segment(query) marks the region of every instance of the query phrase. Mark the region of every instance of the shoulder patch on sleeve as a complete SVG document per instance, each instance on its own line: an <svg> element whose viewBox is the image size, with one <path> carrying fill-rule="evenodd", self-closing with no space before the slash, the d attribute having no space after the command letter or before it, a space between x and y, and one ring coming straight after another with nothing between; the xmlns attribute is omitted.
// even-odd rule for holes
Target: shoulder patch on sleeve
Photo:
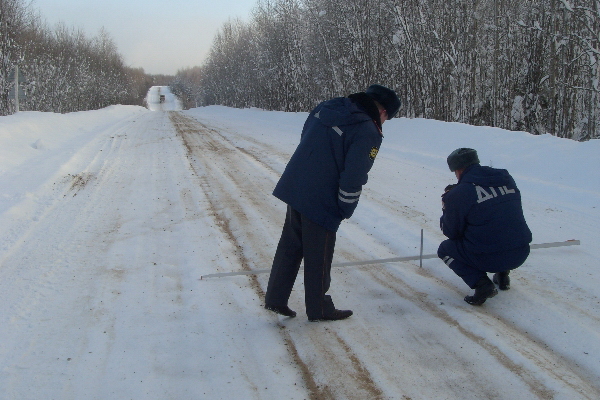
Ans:
<svg viewBox="0 0 600 400"><path fill-rule="evenodd" d="M376 147L372 147L372 148L369 153L369 158L374 161L378 153L379 149Z"/></svg>

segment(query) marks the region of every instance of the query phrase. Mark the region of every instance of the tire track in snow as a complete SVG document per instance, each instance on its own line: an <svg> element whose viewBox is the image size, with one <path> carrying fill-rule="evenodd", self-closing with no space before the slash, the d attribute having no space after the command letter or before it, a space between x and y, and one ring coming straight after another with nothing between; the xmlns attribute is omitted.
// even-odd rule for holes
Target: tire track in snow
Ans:
<svg viewBox="0 0 600 400"><path fill-rule="evenodd" d="M512 343L511 347L541 371L585 398L594 398L600 395L600 389L591 383L590 378L581 367L568 358L553 351L551 345L498 317L494 318L485 313L485 308L481 309L475 308L475 312L479 310L484 311L479 316L481 323L509 338ZM428 313L459 329L461 333L482 347L502 365L516 375L521 377L540 398L550 398L556 394L540 379L536 377L537 371L526 366L519 365L505 354L496 346L490 343L473 331L462 325L434 302L429 299L428 295L419 291L406 282L394 276L389 269L382 272L369 272L373 279L388 288L398 293L402 297L411 299ZM461 291L457 291L455 286L434 276L425 269L417 268L415 273L456 294L457 299L465 294ZM568 299L561 295L548 290L532 281L529 285L541 293L537 295L541 298L555 298L558 305L569 303ZM590 319L590 322L598 322L596 317L586 311L576 303L569 307L570 312L578 312ZM564 315L561 310L548 310ZM433 231L434 236L441 236L438 231ZM378 200L376 195L374 200L380 204ZM406 216L408 220L412 220L411 216ZM581 301L582 306L587 302Z"/></svg>
<svg viewBox="0 0 600 400"><path fill-rule="evenodd" d="M251 261L244 253L244 247L238 240L232 223L232 219L226 215L228 211L233 213L238 223L244 226L249 226L250 222L238 200L232 196L218 184L223 181L223 173L237 188L241 183L235 181L235 175L216 167L215 160L202 160L208 158L211 153L215 154L217 159L233 151L217 142L211 132L206 132L203 127L179 113L172 112L168 114L176 129L178 137L182 140L185 147L191 168L198 177L202 189L208 201L211 214L216 224L235 248L235 255L240 265L243 270L251 270ZM259 296L265 297L255 275L249 275L253 285L259 292ZM241 186L239 194L244 195L244 190ZM227 157L230 161L232 157Z"/></svg>
<svg viewBox="0 0 600 400"><path fill-rule="evenodd" d="M500 364L515 374L521 377L530 388L532 392L542 399L546 399L555 397L553 391L549 389L538 379L531 373L511 360L496 346L486 341L486 339L478 335L461 325L456 319L452 317L427 298L427 294L419 292L391 273L385 271L382 273L370 275L383 286L396 292L402 298L408 299L428 313L442 320L447 324L458 329L460 333L476 344L483 347L487 352L497 359ZM578 391L577 387L565 381L574 389ZM545 369L543 362L541 362L537 365ZM562 379L561 374L556 374L556 378ZM497 329L498 322L493 325ZM579 382L585 385L585 382Z"/></svg>
<svg viewBox="0 0 600 400"><path fill-rule="evenodd" d="M510 324L500 318L491 316L485 313L485 308L481 309L475 308L472 312L483 311L478 315L479 327L483 325L509 339L513 350L517 351L523 359L528 361L532 365L522 365L508 356L497 346L478 334L470 327L464 326L430 298L431 293L425 293L399 277L391 269L382 266L365 271L372 280L379 283L385 290L397 293L398 297L410 301L428 314L444 322L447 326L456 328L465 337L476 345L481 347L501 365L524 382L536 396L543 399L556 397L556 393L539 374L540 370L547 377L585 398L594 398L600 395L600 390L592 383L584 370L567 358L553 351L551 346ZM442 286L446 290L453 292L458 299L463 293L447 282L436 277L425 269L416 268L408 273L418 275L438 286ZM361 243L355 243L351 250L346 250L344 254L353 259L368 258L367 253L361 256L359 248L374 239L366 236ZM354 234L352 238L356 239L359 235ZM388 251L393 254L391 247ZM361 290L357 286L356 291Z"/></svg>
<svg viewBox="0 0 600 400"><path fill-rule="evenodd" d="M431 293L424 293L401 278L388 267L381 266L364 271L369 277L388 291L396 293L399 298L409 301L420 308L429 315L443 321L447 326L456 328L461 334L475 345L479 346L491 356L504 368L523 381L530 389L532 394L541 399L555 398L557 394L554 388L557 382L582 398L595 398L600 395L600 389L592 383L593 379L578 365L569 359L554 352L552 346L497 317L487 314L485 308L472 310L471 314L481 310L478 316L478 326L464 326L434 301L431 297ZM488 341L485 337L478 334L473 328L479 329L482 325L496 332L510 341L512 349L519 354L509 356L497 345ZM457 299L464 294L449 283L436 277L426 270L416 267L416 270L408 273L418 275L435 285L456 294ZM360 248L368 245L374 239L365 236L363 241L344 247L343 253L345 258L352 260L370 258L368 254L360 255ZM356 286L351 291L358 292L363 288ZM354 233L353 240L360 236ZM552 383L548 386L548 377ZM393 254L391 247L388 253ZM524 360L523 365L518 359Z"/></svg>
<svg viewBox="0 0 600 400"><path fill-rule="evenodd" d="M40 187L36 196L51 197L52 201L41 203L44 207L32 224L24 225L27 229L9 256L9 269L2 272L4 276L16 276L21 282L12 286L11 337L3 337L4 342L13 339L14 345L8 355L27 366L22 369L43 369L35 382L22 382L20 374L14 372L15 366L11 365L6 370L12 378L6 390L12 398L23 398L23 393L45 388L47 397L58 387L71 385L55 378L60 374L62 378L68 369L62 361L75 366L81 358L85 358L84 351L90 343L90 338L82 335L76 343L65 343L70 334L69 327L74 318L85 327L87 322L93 319L95 324L104 323L105 331L102 337L112 337L114 320L101 306L93 303L93 293L89 290L85 293L80 293L80 289L97 278L96 267L91 260L82 260L81 255L86 253L88 244L93 241L95 247L106 248L92 233L95 229L108 228L110 223L104 218L99 219L93 203L89 201L90 196L103 197L103 193L96 190L97 176L101 181L103 166L107 157L108 149L116 147L114 141L108 139L104 133L75 153L66 165L70 168L84 172L61 175L65 166L49 172L50 181ZM28 267L21 272L11 273L13 262L17 268ZM63 324L57 329L53 320L59 319ZM120 127L111 127L107 132L122 131ZM54 345L45 349L43 344L50 341ZM68 360L64 352L67 347L70 351ZM78 268L88 263L93 265L88 268ZM96 365L97 370L102 370L106 365ZM48 369L51 364L58 372ZM111 340L107 346L109 352ZM53 358L52 354L62 358ZM113 296L109 292L106 297Z"/></svg>
<svg viewBox="0 0 600 400"><path fill-rule="evenodd" d="M260 141L251 136L246 135L230 130L222 128L216 128L210 124L193 119L199 124L220 137L224 140L231 144L231 146L246 154L275 174L278 179L282 172L270 165L271 159L274 159L277 164L285 166L289 160L290 154L281 152L280 149L268 143ZM250 144L250 146L242 147L235 144L233 142L229 137L232 137L239 141L245 142ZM225 135L220 132L226 132L226 135Z"/></svg>
<svg viewBox="0 0 600 400"><path fill-rule="evenodd" d="M595 398L600 395L600 389L586 370L573 361L566 355L557 354L551 345L501 318L491 317L484 312L479 315L479 323L501 333L510 339L512 349L516 350L531 365L521 365L509 357L497 346L488 342L471 328L463 326L429 298L428 294L420 292L417 288L394 275L386 267L374 269L368 272L369 276L386 288L397 293L401 297L411 300L429 314L445 322L448 326L456 328L474 343L481 346L502 365L516 376L521 377L534 393L541 398L555 397L554 386L559 383L584 398ZM373 215L390 215L399 220L398 224L409 226L416 232L419 226L424 227L425 231L430 231L430 235L441 240L445 239L438 229L434 229L435 224L422 225L430 219L419 210L403 205L396 200L388 200L383 193L375 191L369 197L369 212ZM435 276L425 269L416 268L412 273L419 275L444 289L455 293L458 299L464 294L453 285ZM530 284L540 291L539 298L556 298L558 304L567 304L570 300L535 283ZM358 249L373 240L372 246L376 244L371 236L342 253L351 261L361 258ZM588 317L590 321L596 323L598 319L577 304L573 304L574 310ZM390 253L384 257L395 257L394 246L383 245L383 250ZM351 222L359 229L368 226L364 221ZM361 259L371 258L366 253ZM547 384L548 377L555 382ZM415 234L415 244L419 240ZM580 301L582 306L588 302ZM540 371L546 376L541 378ZM352 239L359 236L353 234ZM561 311L556 310L565 318Z"/></svg>
<svg viewBox="0 0 600 400"><path fill-rule="evenodd" d="M246 228L255 225L256 219L262 217L248 214L243 203L249 203L262 214L268 214L271 218L275 218L275 212L265 209L264 190L257 191L257 185L239 176L249 158L255 168L264 168L271 177L271 184L279 174L270 166L262 162L259 156L244 149L238 148L216 130L205 125L180 113L172 112L169 116L186 149L191 167L200 178L203 190L210 203L210 208L217 225L235 248L235 254L243 270L252 270L253 260L256 256L264 263L270 261L272 255L260 251L264 238L260 232L252 232ZM323 369L324 376L315 376L313 369L306 362L292 333L283 328L281 331L290 356L298 366L311 399L331 399L336 398L329 385L316 383L322 380L330 382L328 375L333 372L337 378L335 382L336 392L343 392L345 398L381 398L381 391L374 382L367 368L347 343L338 336L325 340L319 335L315 335L311 345L320 347L324 356L319 362L329 365ZM251 284L263 302L264 292L256 275L249 275ZM245 254L248 247L243 242L247 238L250 243L249 247L257 249L258 254L253 257ZM245 227L245 232L236 231L236 224ZM346 355L342 358L338 357L337 351ZM328 328L315 326L316 330ZM331 351L331 347L337 348L336 352Z"/></svg>
<svg viewBox="0 0 600 400"><path fill-rule="evenodd" d="M556 386L562 386L571 393L593 399L599 392L582 373L578 373L579 368L553 352L551 347L513 326L484 312L477 316L476 326L465 326L416 286L385 270L377 269L366 273L371 282L382 286L384 292L394 294L421 309L429 318L439 320L452 331L456 329L470 346L480 348L505 371L510 371L513 381L521 381L526 391L537 398L552 398L557 396ZM290 356L299 367L311 398L333 398L342 396L348 398L385 398L405 392L400 385L390 391L383 390L374 382L372 374L377 370L380 381L382 375L388 376L388 384L394 380L393 373L377 364L397 365L398 353L376 349L372 355L366 354L362 340L374 337L369 330L360 328L343 337L337 332L344 332L344 325L310 326L308 337L304 337L294 330L281 329ZM239 218L252 222L257 218L247 214L237 197L249 195L243 188L247 183L240 179L241 164L233 163L212 170L203 163L197 164L198 174L205 173L206 197L212 196L216 215L228 222L231 240L235 241L246 266L251 269L257 258L269 263L272 255L259 251L255 255L243 253L257 244L250 239L250 246L245 246L244 239L233 227ZM260 152L261 143L234 132L220 132L215 128L191 119L171 116L174 121L187 126L190 136L189 158L197 160L209 153L222 157L226 154L234 158L246 159L266 173L273 184L280 173L262 161L264 154L272 151ZM366 252L370 242L393 255L393 246L382 244L368 233L367 224L352 223L351 243L341 243L336 255L349 260L370 258ZM405 218L408 225L417 225L427 218L422 212L394 201L382 200L375 194L371 200L381 212L388 212L393 215L400 214L400 225ZM467 386L451 387L453 396L459 397L466 387L475 388L480 386L481 371L477 370L483 361L470 360L467 353L452 361L444 358L444 363L453 368L460 366L471 373ZM488 341L474 330L482 327L499 332L509 339L511 354L507 355L497 343ZM422 269L413 273L436 287L440 286L460 297L461 293L457 288ZM245 200L263 214L267 213L264 198L250 196ZM222 196L228 196L227 207L233 204L232 216L228 216L219 206ZM237 147L229 137L254 143L251 150ZM496 382L482 391L492 397L496 396L501 384ZM353 278L351 292L359 293L363 288L364 283ZM261 299L263 294L259 279L253 276L252 281ZM449 357L453 350L450 345L442 345L442 357ZM439 333L431 332L433 340L444 341ZM222 178L233 184L225 189ZM287 321L279 326L293 325L296 321ZM261 184L256 184L252 190L260 190ZM215 195L214 190L229 192ZM270 218L277 218L278 214L269 213ZM204 136L203 143L195 136ZM363 352L358 356L356 350Z"/></svg>

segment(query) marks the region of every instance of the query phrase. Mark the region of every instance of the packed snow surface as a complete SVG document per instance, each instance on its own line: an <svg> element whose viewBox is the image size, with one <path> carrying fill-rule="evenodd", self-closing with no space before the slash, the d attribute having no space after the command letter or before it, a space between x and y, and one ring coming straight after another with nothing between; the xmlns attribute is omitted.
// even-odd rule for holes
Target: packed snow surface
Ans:
<svg viewBox="0 0 600 400"><path fill-rule="evenodd" d="M298 142L306 114L211 106L184 111L166 87L151 89L147 108L117 105L102 110L67 114L24 112L0 118L0 399L596 399L600 397L600 141L579 142L553 137L420 119L395 119L384 123L384 141L354 216L339 228L334 263L419 255L422 228L425 254L433 254L444 237L439 230L440 196L445 186L456 181L446 164L446 156L457 147L477 148L482 164L510 170L522 192L525 214L536 244L578 239L582 245L534 250L523 266L511 274L513 287L476 308L462 301L472 291L437 258L423 261L334 268L330 293L338 307L355 311L351 319L335 322L308 322L304 312L302 277L298 279L289 304L299 316L285 319L262 308L268 274L201 279L206 274L269 268L284 220L285 206L270 194Z"/></svg>

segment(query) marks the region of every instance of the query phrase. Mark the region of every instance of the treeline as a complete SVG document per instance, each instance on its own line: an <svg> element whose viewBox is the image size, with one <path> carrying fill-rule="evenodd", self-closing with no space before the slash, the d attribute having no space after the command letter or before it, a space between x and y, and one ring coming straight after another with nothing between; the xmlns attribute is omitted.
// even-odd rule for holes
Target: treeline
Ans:
<svg viewBox="0 0 600 400"><path fill-rule="evenodd" d="M172 88L187 100L187 106L218 104L236 107L258 107L271 110L306 111L324 99L364 90L370 83L380 83L396 89L403 101L401 116L428 118L528 131L534 134L548 133L581 141L600 137L599 110L600 0L484 0L462 1L434 0L259 0L248 23L234 19L223 25L215 37L207 62L200 68L180 71Z"/></svg>
<svg viewBox="0 0 600 400"><path fill-rule="evenodd" d="M0 115L6 115L14 112L15 105L9 96L15 83L8 78L18 64L20 74L26 79L21 85L26 96L19 99L20 110L62 112L82 111L101 108L114 104L127 104L142 105L148 90L154 84L155 78L146 74L142 68L131 68L126 66L114 43L107 33L102 30L96 37L88 38L82 31L59 25L51 29L42 20L23 0L0 0Z"/></svg>

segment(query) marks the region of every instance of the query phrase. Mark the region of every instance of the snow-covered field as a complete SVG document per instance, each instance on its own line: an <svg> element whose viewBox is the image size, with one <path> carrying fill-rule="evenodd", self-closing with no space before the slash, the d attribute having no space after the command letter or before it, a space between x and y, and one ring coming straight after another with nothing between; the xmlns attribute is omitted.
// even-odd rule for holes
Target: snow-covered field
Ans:
<svg viewBox="0 0 600 400"><path fill-rule="evenodd" d="M427 120L395 119L384 124L384 141L354 217L340 227L334 263L416 255L420 249L420 230L424 230L424 253L434 253L443 237L438 226L443 188L455 180L444 160L455 147L476 147L483 164L510 170L523 193L525 215L537 243L580 239L580 246L533 250L525 264L512 274L512 287L479 307L469 306L462 298L472 291L437 258L413 263L395 263L333 269L331 294L338 307L352 309L356 314L345 321L310 323L304 315L302 279L298 280L289 305L299 316L289 320L262 309L268 274L199 280L203 274L269 268L284 218L285 206L270 194L297 143L306 114L213 106L183 111L166 87L166 102L159 105L156 87L148 94L149 109L118 105L101 110L68 114L26 112L0 118L0 399L595 399L600 398L600 168L600 140L582 143L553 137Z"/></svg>

